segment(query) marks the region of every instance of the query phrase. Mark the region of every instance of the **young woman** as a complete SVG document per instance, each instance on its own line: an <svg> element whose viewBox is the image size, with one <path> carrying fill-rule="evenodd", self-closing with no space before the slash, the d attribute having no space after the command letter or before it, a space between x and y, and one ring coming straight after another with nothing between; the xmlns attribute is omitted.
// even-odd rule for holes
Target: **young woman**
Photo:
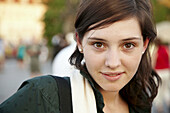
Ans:
<svg viewBox="0 0 170 113"><path fill-rule="evenodd" d="M149 52L149 46L156 36L155 29L152 20L152 10L150 0L83 0L80 5L75 23L77 47L75 51L70 58L70 63L80 70L71 75L70 79L67 79L71 86L72 108L74 113L146 113L150 113L153 100L157 94L157 90L159 85L160 79L158 75L152 70L151 62ZM55 81L52 76L41 76L43 77L34 78L23 83L19 90L11 97L0 106L0 111L14 113L18 112L27 113L25 112L34 113L32 112L41 113L60 113L60 105L63 101L59 101L59 95L61 96Z"/></svg>

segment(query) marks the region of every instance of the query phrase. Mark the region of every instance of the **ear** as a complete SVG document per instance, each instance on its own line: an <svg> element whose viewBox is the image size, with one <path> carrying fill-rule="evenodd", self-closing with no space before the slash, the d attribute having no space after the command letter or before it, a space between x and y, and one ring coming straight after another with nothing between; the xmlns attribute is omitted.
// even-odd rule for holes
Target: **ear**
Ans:
<svg viewBox="0 0 170 113"><path fill-rule="evenodd" d="M144 41L143 50L142 54L143 53L144 53L148 46L149 42L149 38L145 38L147 39Z"/></svg>
<svg viewBox="0 0 170 113"><path fill-rule="evenodd" d="M76 34L76 40L79 51L82 53L83 49L82 51L82 44L79 37L77 31Z"/></svg>

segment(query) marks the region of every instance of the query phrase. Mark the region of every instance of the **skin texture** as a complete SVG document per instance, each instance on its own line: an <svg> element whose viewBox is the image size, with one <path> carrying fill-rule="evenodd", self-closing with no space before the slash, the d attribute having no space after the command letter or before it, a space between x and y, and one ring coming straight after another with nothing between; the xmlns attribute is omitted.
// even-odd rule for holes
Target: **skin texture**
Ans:
<svg viewBox="0 0 170 113"><path fill-rule="evenodd" d="M120 104L126 105L120 97L119 95L119 91L132 79L136 72L140 63L142 55L147 47L149 41L147 39L144 43L139 24L136 18L132 17L134 18L129 18L125 20L118 21L110 25L100 29L92 30L86 33L84 37L83 38L82 42L77 42L78 46L81 50L80 52L84 54L84 57L87 68L89 72L92 77L96 82L98 88L102 94L107 107L109 105L111 108L111 104L107 104L107 103Z"/></svg>

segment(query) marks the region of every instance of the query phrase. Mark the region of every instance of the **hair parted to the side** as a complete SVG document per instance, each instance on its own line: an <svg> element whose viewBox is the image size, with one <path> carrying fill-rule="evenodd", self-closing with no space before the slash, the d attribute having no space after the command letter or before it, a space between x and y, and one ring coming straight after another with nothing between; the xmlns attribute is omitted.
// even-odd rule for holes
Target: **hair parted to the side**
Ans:
<svg viewBox="0 0 170 113"><path fill-rule="evenodd" d="M148 38L150 41L150 43L155 39L157 34L156 33L155 27L153 23L152 12L152 6L150 0L83 0L80 5L78 10L77 17L75 23L75 29L80 41L82 41L84 34L93 29L99 29L106 26L118 21L129 18L134 17L136 17L140 25L140 26L144 41ZM156 97L159 84L161 81L160 77L153 71L151 64L151 60L149 51L148 47L143 55L139 68L134 77L120 92L120 94L124 100L126 100L128 104L131 104L137 111L137 109L145 107L150 109L151 110L152 103L154 98ZM85 65L82 65L81 62L83 58L83 54L79 52L78 48L76 48L75 52L71 55L70 59L70 63L71 65L75 65L78 69L83 71L86 73L88 73L86 69Z"/></svg>

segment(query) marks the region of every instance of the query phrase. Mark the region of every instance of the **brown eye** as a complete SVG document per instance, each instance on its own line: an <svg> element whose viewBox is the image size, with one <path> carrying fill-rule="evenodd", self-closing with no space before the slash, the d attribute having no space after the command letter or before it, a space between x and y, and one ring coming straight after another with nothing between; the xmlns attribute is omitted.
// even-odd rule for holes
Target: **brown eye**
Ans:
<svg viewBox="0 0 170 113"><path fill-rule="evenodd" d="M94 42L94 47L99 48L103 48L104 47L102 43L98 42L96 42L95 44Z"/></svg>
<svg viewBox="0 0 170 113"><path fill-rule="evenodd" d="M126 43L124 46L125 49L130 49L134 47L134 44L130 43Z"/></svg>

